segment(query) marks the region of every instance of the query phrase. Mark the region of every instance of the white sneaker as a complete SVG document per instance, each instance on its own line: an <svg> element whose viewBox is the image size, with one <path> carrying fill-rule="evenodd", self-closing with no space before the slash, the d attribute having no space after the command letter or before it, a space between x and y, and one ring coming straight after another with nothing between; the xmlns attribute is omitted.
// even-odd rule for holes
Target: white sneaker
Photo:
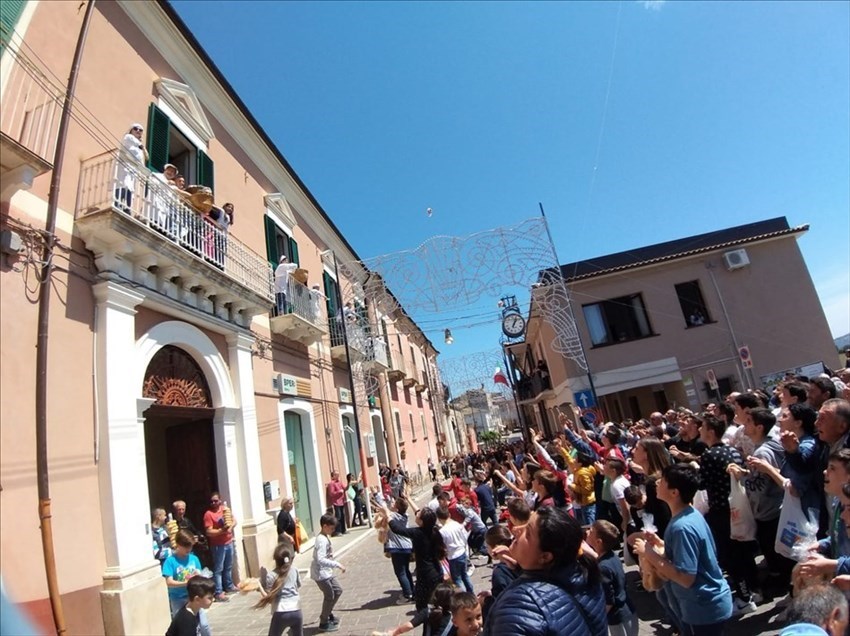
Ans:
<svg viewBox="0 0 850 636"><path fill-rule="evenodd" d="M467 571L467 575L470 576L474 573L475 569L475 565L473 565L470 561L468 564Z"/></svg>
<svg viewBox="0 0 850 636"><path fill-rule="evenodd" d="M757 607L753 600L746 600L738 598L735 598L733 602L733 609L732 616L740 616L757 611Z"/></svg>
<svg viewBox="0 0 850 636"><path fill-rule="evenodd" d="M751 600L757 605L761 605L764 601L763 596L761 593L754 591L751 595Z"/></svg>

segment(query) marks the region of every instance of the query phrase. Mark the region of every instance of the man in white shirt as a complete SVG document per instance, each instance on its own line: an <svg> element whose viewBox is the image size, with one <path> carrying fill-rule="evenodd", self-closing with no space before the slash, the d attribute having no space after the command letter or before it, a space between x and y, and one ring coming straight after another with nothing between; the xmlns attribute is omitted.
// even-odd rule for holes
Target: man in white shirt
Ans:
<svg viewBox="0 0 850 636"><path fill-rule="evenodd" d="M278 315L289 313L291 309L287 304L287 294L289 293L290 279L291 274L297 269L297 264L289 263L286 255L281 255L279 264L275 271L275 289Z"/></svg>
<svg viewBox="0 0 850 636"><path fill-rule="evenodd" d="M455 585L474 594L473 585L467 573L468 558L467 553L467 543L469 534L463 525L451 519L448 510L439 507L436 514L438 521L441 525L440 531L447 550L447 558L449 565L450 575Z"/></svg>

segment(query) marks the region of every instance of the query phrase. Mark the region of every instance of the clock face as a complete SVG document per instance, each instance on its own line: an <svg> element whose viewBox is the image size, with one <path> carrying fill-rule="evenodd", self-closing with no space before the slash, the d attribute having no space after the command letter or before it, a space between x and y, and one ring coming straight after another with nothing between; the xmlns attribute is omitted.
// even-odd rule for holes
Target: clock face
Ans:
<svg viewBox="0 0 850 636"><path fill-rule="evenodd" d="M509 337L515 338L523 334L525 327L525 319L520 314L514 313L510 313L503 318L503 332Z"/></svg>

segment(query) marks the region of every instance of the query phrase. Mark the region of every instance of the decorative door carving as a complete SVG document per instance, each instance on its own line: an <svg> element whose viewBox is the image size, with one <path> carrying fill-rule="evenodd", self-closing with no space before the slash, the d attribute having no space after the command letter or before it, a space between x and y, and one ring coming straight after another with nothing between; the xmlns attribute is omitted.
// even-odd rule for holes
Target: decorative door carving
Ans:
<svg viewBox="0 0 850 636"><path fill-rule="evenodd" d="M180 348L168 345L161 348L153 357L147 369L143 386L143 397L155 400L155 405L201 408L212 408L209 388L202 370L191 356Z"/></svg>

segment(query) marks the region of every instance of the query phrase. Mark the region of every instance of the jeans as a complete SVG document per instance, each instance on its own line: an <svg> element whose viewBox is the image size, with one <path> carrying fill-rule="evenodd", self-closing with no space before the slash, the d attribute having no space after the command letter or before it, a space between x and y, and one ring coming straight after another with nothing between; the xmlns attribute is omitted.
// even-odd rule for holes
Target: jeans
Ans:
<svg viewBox="0 0 850 636"><path fill-rule="evenodd" d="M486 509L482 508L480 517L485 524L485 526L489 518L493 526L498 525L498 516L497 512L495 508L490 508Z"/></svg>
<svg viewBox="0 0 850 636"><path fill-rule="evenodd" d="M201 636L211 636L211 632L207 616L206 614L207 610L201 609L199 611L199 628ZM169 597L170 610L172 619L180 610L187 603L187 599L176 599L170 596Z"/></svg>
<svg viewBox="0 0 850 636"><path fill-rule="evenodd" d="M334 505L333 507L335 516L337 520L337 525L336 529L335 534L345 534L346 532L345 510L346 506L342 505L338 506Z"/></svg>
<svg viewBox="0 0 850 636"><path fill-rule="evenodd" d="M596 503L579 506L574 506L573 511L574 509L575 517L582 526L592 525L596 520Z"/></svg>
<svg viewBox="0 0 850 636"><path fill-rule="evenodd" d="M475 532L475 531L469 534L468 540L468 544L469 548L473 554L477 553L481 553L485 540L485 532L477 531L479 532Z"/></svg>
<svg viewBox="0 0 850 636"><path fill-rule="evenodd" d="M401 586L403 596L408 599L413 597L414 593L414 584L412 575L410 569L410 552L391 552L390 554L394 572Z"/></svg>
<svg viewBox="0 0 850 636"><path fill-rule="evenodd" d="M232 571L234 552L234 547L232 542L222 546L211 545L210 548L213 560L213 565L216 595L220 595L225 591L234 587L232 579Z"/></svg>
<svg viewBox="0 0 850 636"><path fill-rule="evenodd" d="M333 609L342 594L342 589L334 576L330 578L316 582L324 597L320 617L320 627L328 624Z"/></svg>
<svg viewBox="0 0 850 636"><path fill-rule="evenodd" d="M474 594L473 585L467 573L468 560L466 554L448 561L449 565L450 575L454 584L462 590L465 588L467 591Z"/></svg>
<svg viewBox="0 0 850 636"><path fill-rule="evenodd" d="M286 628L289 628L289 636L303 636L303 615L301 609L297 610L285 612L274 612L269 627L268 636L282 636Z"/></svg>

